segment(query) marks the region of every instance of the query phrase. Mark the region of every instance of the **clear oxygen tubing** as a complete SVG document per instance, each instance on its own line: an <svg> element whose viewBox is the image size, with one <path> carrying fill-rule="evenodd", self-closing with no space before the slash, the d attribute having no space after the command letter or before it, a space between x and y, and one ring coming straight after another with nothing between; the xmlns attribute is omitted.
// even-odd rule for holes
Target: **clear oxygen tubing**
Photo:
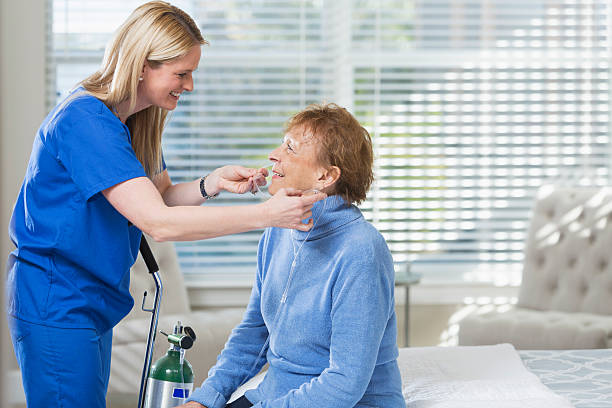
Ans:
<svg viewBox="0 0 612 408"><path fill-rule="evenodd" d="M263 191L257 183L254 183L254 187L251 192L254 196L259 195L262 199L266 199L270 197L270 193ZM272 176L272 169L274 165L275 164L268 164L268 165L260 167L261 168L267 169L269 173L265 178L266 180L266 185Z"/></svg>
<svg viewBox="0 0 612 408"><path fill-rule="evenodd" d="M281 297L280 304L276 311L273 321L276 324L282 304L286 304L288 293L294 273L297 258L307 240L312 232L315 228L319 219L324 212L326 207L326 201L323 201L323 207L318 217L314 220L312 228L309 231L305 238L299 246L296 252L295 241L293 235L293 230L290 231L292 244L294 251L294 257L291 265L289 274L283 293ZM261 348L256 359L243 379L240 384L239 387L246 383L252 376L252 372L260 360L269 344L270 338L270 334L269 331L265 342ZM305 193L318 193L319 191L315 189L305 190Z"/></svg>
<svg viewBox="0 0 612 408"><path fill-rule="evenodd" d="M187 391L185 386L184 375L184 371L183 367L185 356L185 349L179 346L171 346L171 348L178 349L179 353L179 369L181 380L181 387L182 393L181 404L184 404L188 397L186 394ZM178 324L180 327L179 334L183 334L183 327L181 322L179 320ZM176 334L176 329L175 332Z"/></svg>
<svg viewBox="0 0 612 408"><path fill-rule="evenodd" d="M186 390L184 378L184 369L183 369L185 350L182 348L180 348L179 353L179 368L181 377L181 381L182 397L181 402L183 405L188 397L186 394Z"/></svg>

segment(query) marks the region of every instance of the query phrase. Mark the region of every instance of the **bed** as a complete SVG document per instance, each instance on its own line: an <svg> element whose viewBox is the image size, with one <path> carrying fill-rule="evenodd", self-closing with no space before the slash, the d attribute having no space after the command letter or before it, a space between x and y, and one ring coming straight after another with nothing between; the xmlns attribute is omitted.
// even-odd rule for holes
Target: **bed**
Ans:
<svg viewBox="0 0 612 408"><path fill-rule="evenodd" d="M509 343L490 346L423 347L401 348L398 359L402 380L402 389L408 408L569 408L612 408L612 349L572 350L562 351L542 350L532 351L516 350ZM235 400L248 389L256 387L265 375L265 370L239 388L229 400Z"/></svg>
<svg viewBox="0 0 612 408"><path fill-rule="evenodd" d="M569 408L612 408L612 349L568 350L517 350L509 343L487 346L427 347L401 348L398 361L402 378L402 390L408 408Z"/></svg>
<svg viewBox="0 0 612 408"><path fill-rule="evenodd" d="M577 408L612 408L612 349L594 349L592 350L578 350L556 351L546 350L528 351L520 350L519 354L525 366L541 380L545 385L556 393L566 397Z"/></svg>

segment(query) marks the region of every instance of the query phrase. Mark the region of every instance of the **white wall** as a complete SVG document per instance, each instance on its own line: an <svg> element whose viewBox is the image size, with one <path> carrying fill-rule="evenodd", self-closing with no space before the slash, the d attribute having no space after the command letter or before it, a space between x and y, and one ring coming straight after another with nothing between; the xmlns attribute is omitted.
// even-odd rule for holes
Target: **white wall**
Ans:
<svg viewBox="0 0 612 408"><path fill-rule="evenodd" d="M8 253L13 249L7 234L10 213L24 174L33 138L40 122L45 117L45 41L45 0L29 0L25 1L7 0L0 0L0 111L0 247L1 279L0 302L1 306L0 321L0 373L5 373L12 354L4 309L4 284L6 280L5 267ZM0 407L6 407L7 403L3 398L9 390L0 389ZM5 378L1 378L0 385L4 387Z"/></svg>

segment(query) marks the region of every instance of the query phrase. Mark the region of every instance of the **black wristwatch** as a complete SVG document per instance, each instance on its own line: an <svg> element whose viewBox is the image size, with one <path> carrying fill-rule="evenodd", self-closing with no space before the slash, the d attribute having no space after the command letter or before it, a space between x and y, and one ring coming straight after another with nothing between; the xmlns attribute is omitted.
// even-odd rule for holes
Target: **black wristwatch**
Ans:
<svg viewBox="0 0 612 408"><path fill-rule="evenodd" d="M208 200L208 199L212 199L218 196L219 194L220 193L213 194L215 195L210 195L206 192L205 187L205 180L208 175L204 176L203 175L200 179L200 190L202 197L203 197Z"/></svg>

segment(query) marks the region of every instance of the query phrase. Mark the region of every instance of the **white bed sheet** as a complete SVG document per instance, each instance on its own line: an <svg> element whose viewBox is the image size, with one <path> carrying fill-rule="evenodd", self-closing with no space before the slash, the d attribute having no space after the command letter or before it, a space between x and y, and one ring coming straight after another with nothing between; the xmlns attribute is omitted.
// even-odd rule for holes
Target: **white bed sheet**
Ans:
<svg viewBox="0 0 612 408"><path fill-rule="evenodd" d="M400 349L398 361L402 377L403 392L408 408L558 408L569 408L573 405L565 398L553 392L543 384L537 376L526 369L519 355L511 344L465 347L420 347Z"/></svg>

